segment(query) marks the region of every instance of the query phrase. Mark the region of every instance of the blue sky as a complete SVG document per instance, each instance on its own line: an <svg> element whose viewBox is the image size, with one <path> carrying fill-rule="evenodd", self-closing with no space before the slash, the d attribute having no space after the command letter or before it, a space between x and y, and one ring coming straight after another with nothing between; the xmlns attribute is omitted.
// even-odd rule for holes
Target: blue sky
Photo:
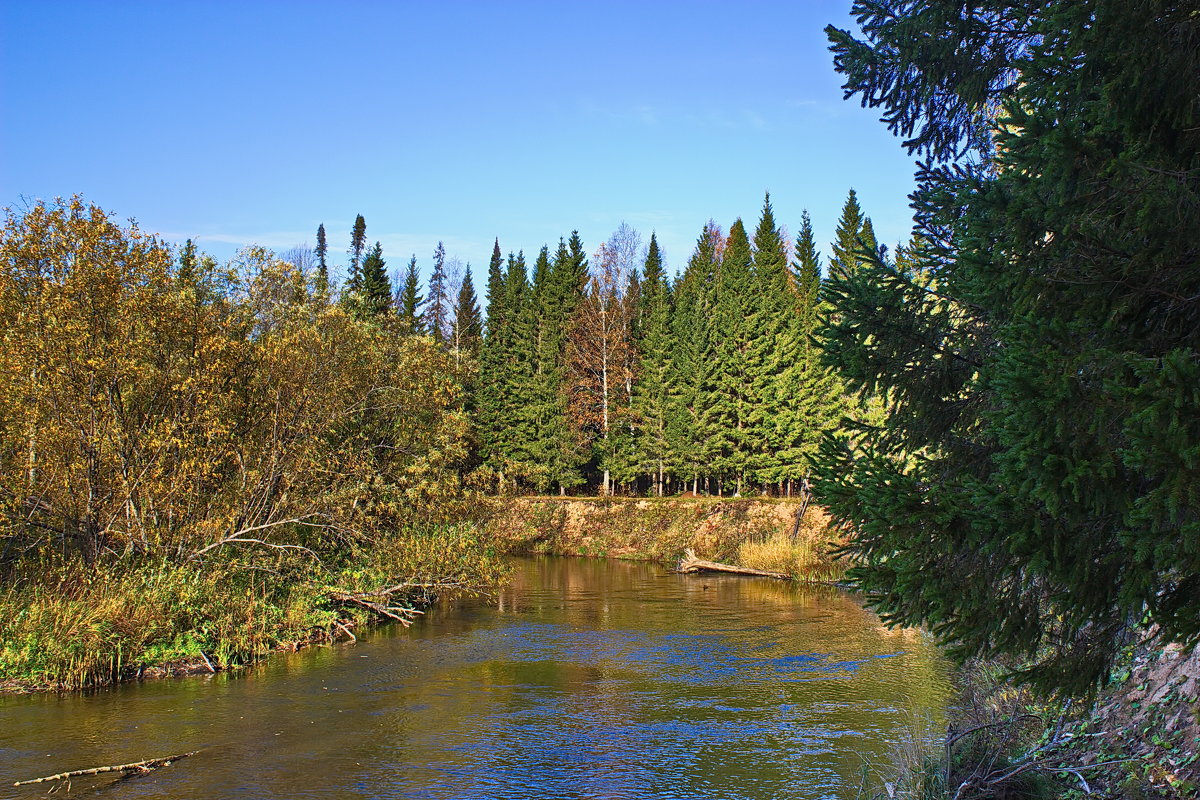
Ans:
<svg viewBox="0 0 1200 800"><path fill-rule="evenodd" d="M1 0L0 23L0 206L76 194L177 243L190 236L222 260L250 242L282 250L315 239L316 226L325 223L332 251L342 262L354 216L364 214L369 241L381 240L390 268L400 267L412 252L426 269L437 241L481 275L497 235L503 249L533 253L577 228L590 252L624 220L648 237L656 230L672 272L682 268L706 219L727 227L739 215L752 227L769 189L779 222L795 232L807 207L825 255L848 188L853 186L885 243L908 238L913 162L871 111L843 98L822 27L849 25L849 2L440 2L42 2Z"/></svg>

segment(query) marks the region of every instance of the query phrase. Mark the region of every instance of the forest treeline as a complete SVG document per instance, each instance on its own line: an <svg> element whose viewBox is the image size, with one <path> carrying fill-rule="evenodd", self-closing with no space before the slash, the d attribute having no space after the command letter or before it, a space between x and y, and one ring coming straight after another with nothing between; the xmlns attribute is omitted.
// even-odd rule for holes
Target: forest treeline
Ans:
<svg viewBox="0 0 1200 800"><path fill-rule="evenodd" d="M471 268L454 269L439 243L427 287L421 284L414 255L393 290L379 244L365 249L365 221L359 215L353 229L342 302L378 318L397 320L401 330L430 337L463 364L465 400L476 447L468 468L477 484L495 491L630 493L792 493L811 472L819 441L850 407L837 378L823 365L813 335L820 308L821 262L807 211L793 242L777 222L768 195L752 234L738 218L726 232L713 221L704 226L683 272L669 276L655 234L644 247L639 232L624 224L590 255L576 232L540 249L530 266L523 251L504 253L496 240L485 277L486 316L479 309ZM836 274L853 272L865 252L877 249L872 226L851 190L843 209L829 269ZM328 285L327 238L321 225L315 250L287 254L301 264L312 264L321 285Z"/></svg>

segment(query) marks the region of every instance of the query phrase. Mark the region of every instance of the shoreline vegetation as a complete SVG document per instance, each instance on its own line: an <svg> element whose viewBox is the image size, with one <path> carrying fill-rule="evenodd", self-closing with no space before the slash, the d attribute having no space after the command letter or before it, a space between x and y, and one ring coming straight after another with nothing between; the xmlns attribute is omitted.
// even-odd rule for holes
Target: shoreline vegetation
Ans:
<svg viewBox="0 0 1200 800"><path fill-rule="evenodd" d="M798 502L766 499L668 498L476 498L474 522L407 531L386 549L357 554L351 566L336 572L278 555L271 568L233 556L199 565L139 560L97 577L63 562L37 564L35 574L17 577L0 598L0 692L89 689L129 680L211 673L252 665L276 652L356 640L356 633L376 624L408 624L439 596L487 592L504 580L503 556L529 553L671 561L691 547L759 569L776 569L799 579L828 580L841 574L825 543L827 517L820 508L810 507L802 527L794 526ZM395 575L422 576L395 583Z"/></svg>

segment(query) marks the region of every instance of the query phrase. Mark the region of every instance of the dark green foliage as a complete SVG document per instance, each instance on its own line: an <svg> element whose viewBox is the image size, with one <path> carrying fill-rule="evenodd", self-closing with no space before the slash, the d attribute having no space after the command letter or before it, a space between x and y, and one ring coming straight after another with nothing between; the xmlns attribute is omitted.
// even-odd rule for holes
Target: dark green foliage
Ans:
<svg viewBox="0 0 1200 800"><path fill-rule="evenodd" d="M485 294L487 305L484 337L480 349L480 371L476 402L477 411L476 424L486 463L496 469L502 469L501 445L505 435L502 386L505 361L504 335L508 316L505 301L503 259L497 239L490 260Z"/></svg>
<svg viewBox="0 0 1200 800"><path fill-rule="evenodd" d="M843 207L835 235L835 241L832 246L832 256L830 262L830 276L844 277L854 272L862 260L860 252L862 245L860 240L865 221L854 189L850 189L847 199Z"/></svg>
<svg viewBox="0 0 1200 800"><path fill-rule="evenodd" d="M420 335L424 333L424 316L420 310L424 300L420 293L420 280L416 257L413 253L408 264L402 285L397 294L395 301L396 310L403 330L412 335Z"/></svg>
<svg viewBox="0 0 1200 800"><path fill-rule="evenodd" d="M179 254L179 264L178 275L180 280L188 284L194 284L197 279L197 252L193 240L189 238L185 242Z"/></svg>
<svg viewBox="0 0 1200 800"><path fill-rule="evenodd" d="M315 253L318 259L316 283L316 288L319 295L327 297L329 290L329 274L327 260L328 247L325 229L322 222L317 228Z"/></svg>
<svg viewBox="0 0 1200 800"><path fill-rule="evenodd" d="M864 42L831 27L829 33L848 92L883 110L884 120L924 157L914 202L920 236L893 263L864 249L858 269L835 269L826 294L834 307L823 323L829 357L858 391L885 392L893 408L884 428L869 438L829 443L822 492L836 515L860 531L850 548L864 561L856 575L878 608L892 622L928 624L962 654L1006 655L1026 660L1024 675L1046 689L1085 693L1106 675L1114 654L1135 626L1156 623L1166 637L1194 643L1200 634L1200 271L1196 269L1200 212L1200 21L1193 4L1137 0L1074 0L1025 5L980 1L965 12L960 2L857 2Z"/></svg>
<svg viewBox="0 0 1200 800"><path fill-rule="evenodd" d="M711 358L710 323L715 300L715 278L724 241L719 228L711 221L704 226L684 274L676 283L671 321L672 355L669 372L671 410L668 422L668 435L675 473L692 484L691 489L698 492L700 479L710 474L708 442L707 412L715 365Z"/></svg>
<svg viewBox="0 0 1200 800"><path fill-rule="evenodd" d="M391 283L386 271L386 263L383 258L381 244L377 241L363 261L361 271L361 285L362 306L366 314L373 316L380 316L391 310L392 292Z"/></svg>
<svg viewBox="0 0 1200 800"><path fill-rule="evenodd" d="M633 396L633 416L635 428L635 453L637 472L652 475L654 493L660 496L664 493L664 479L673 456L669 432L672 414L671 391L672 346L671 335L671 298L656 237L652 234L640 284L638 335L635 345L640 354Z"/></svg>
<svg viewBox="0 0 1200 800"><path fill-rule="evenodd" d="M446 284L446 253L443 243L439 241L433 257L433 269L428 286L428 293L424 315L428 332L436 341L445 343L449 337L451 306Z"/></svg>
<svg viewBox="0 0 1200 800"><path fill-rule="evenodd" d="M781 413L794 402L779 386L784 372L799 356L799 343L795 337L796 296L788 267L788 254L775 218L768 193L754 236L752 315L750 320L751 340L746 352L745 372L749 383L749 410L747 416L747 433L743 445L747 451L747 466L754 480L760 484L775 482L780 476L780 444L777 427Z"/></svg>
<svg viewBox="0 0 1200 800"><path fill-rule="evenodd" d="M467 264L460 286L453 314L453 337L451 342L453 349L474 355L478 353L483 328L481 312L473 284L470 265Z"/></svg>
<svg viewBox="0 0 1200 800"><path fill-rule="evenodd" d="M713 474L726 482L732 482L736 491L741 491L750 459L750 417L753 400L747 357L753 336L751 320L756 302L751 245L742 222L739 218L732 225L715 278L716 295L710 326L709 349L707 356L714 364L714 379L708 389L705 407L701 415L701 425L708 437L706 457L711 461Z"/></svg>
<svg viewBox="0 0 1200 800"><path fill-rule="evenodd" d="M802 299L804 313L815 309L821 282L820 257L816 247L809 213L806 209L802 214L802 223L795 245L795 277L798 291ZM810 333L815 319L807 322Z"/></svg>
<svg viewBox="0 0 1200 800"><path fill-rule="evenodd" d="M349 253L351 257L348 278L348 287L351 292L358 292L361 288L360 266L366 240L366 225L364 217L359 213L352 228L351 243Z"/></svg>
<svg viewBox="0 0 1200 800"><path fill-rule="evenodd" d="M562 490L581 481L576 468L579 459L567 419L563 389L563 350L565 343L566 309L574 309L575 299L571 294L570 279L563 283L568 258L565 244L560 241L558 253L552 262L547 246L542 247L536 260L525 324L528 331L531 363L524 407L520 410L530 438L527 448L529 462L522 468L526 479L537 491L544 492L555 486Z"/></svg>

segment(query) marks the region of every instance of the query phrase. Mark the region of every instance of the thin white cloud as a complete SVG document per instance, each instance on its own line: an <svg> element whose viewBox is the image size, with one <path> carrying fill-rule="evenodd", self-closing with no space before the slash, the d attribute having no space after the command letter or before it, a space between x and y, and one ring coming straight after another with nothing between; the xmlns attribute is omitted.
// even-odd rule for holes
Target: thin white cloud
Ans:
<svg viewBox="0 0 1200 800"><path fill-rule="evenodd" d="M456 256L465 261L476 261L484 255L490 254L491 244L464 238L412 233L390 233L377 236L368 236L368 246L379 240L389 264L409 259L415 253L419 262L429 262L439 241L443 243L449 256ZM312 232L284 231L241 234L222 232L191 234L163 232L158 236L165 241L180 243L190 238L199 245L210 244L228 245L239 248L257 245L279 252L298 246L313 246L314 238ZM337 260L344 249L332 244L330 248L332 260Z"/></svg>

